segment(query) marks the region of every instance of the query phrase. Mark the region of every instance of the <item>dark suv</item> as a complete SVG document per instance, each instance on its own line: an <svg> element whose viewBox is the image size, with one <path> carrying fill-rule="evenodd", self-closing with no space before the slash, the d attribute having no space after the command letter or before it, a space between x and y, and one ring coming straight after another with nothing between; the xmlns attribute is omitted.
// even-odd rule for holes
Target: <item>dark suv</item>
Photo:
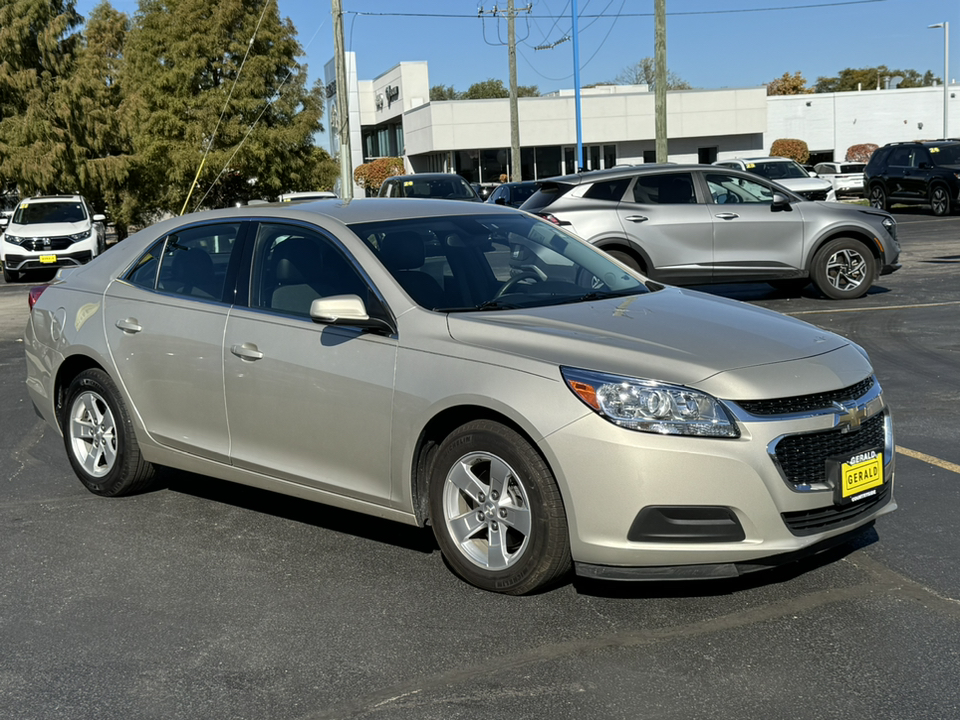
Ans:
<svg viewBox="0 0 960 720"><path fill-rule="evenodd" d="M960 197L960 140L940 140L925 142L900 142L887 144L873 153L864 171L864 192L874 208L885 210L893 203L930 205L934 215L941 216L949 214L957 205Z"/></svg>

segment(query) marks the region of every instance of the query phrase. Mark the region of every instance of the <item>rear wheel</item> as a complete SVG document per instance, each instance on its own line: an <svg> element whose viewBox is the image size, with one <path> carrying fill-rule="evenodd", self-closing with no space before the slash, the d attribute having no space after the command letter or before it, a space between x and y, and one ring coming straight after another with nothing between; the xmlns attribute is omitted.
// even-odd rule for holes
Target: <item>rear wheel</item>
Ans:
<svg viewBox="0 0 960 720"><path fill-rule="evenodd" d="M101 369L90 369L80 373L69 386L62 412L61 425L68 458L79 479L92 493L103 496L118 496L131 494L147 489L154 479L154 468L141 455L130 418L117 388L109 376Z"/></svg>
<svg viewBox="0 0 960 720"><path fill-rule="evenodd" d="M951 202L949 194L946 187L938 184L933 187L930 192L930 202L933 214L936 216L944 216L949 214L951 210Z"/></svg>
<svg viewBox="0 0 960 720"><path fill-rule="evenodd" d="M818 289L828 297L834 299L851 299L863 296L870 288L876 275L876 260L864 244L849 238L837 238L825 244L817 253L813 262L813 280Z"/></svg>
<svg viewBox="0 0 960 720"><path fill-rule="evenodd" d="M613 258L635 271L641 273L645 272L641 264L634 255L626 251L617 249L605 250Z"/></svg>
<svg viewBox="0 0 960 720"><path fill-rule="evenodd" d="M889 205L886 193L882 185L876 184L870 188L869 197L869 201L871 206L877 209L888 211L889 209Z"/></svg>
<svg viewBox="0 0 960 720"><path fill-rule="evenodd" d="M513 430L496 422L481 420L465 424L445 439L437 452L430 480L430 515L434 533L443 555L456 573L471 584L486 590L514 595L529 593L555 582L569 571L571 560L565 511L555 479L543 459L523 437Z"/></svg>

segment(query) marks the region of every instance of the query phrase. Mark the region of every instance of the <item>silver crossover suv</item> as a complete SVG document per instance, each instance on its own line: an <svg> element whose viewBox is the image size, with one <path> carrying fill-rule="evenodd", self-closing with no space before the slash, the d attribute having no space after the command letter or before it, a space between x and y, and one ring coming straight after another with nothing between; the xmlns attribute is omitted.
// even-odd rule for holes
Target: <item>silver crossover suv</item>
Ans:
<svg viewBox="0 0 960 720"><path fill-rule="evenodd" d="M894 509L894 441L890 412L865 352L848 340L800 321L738 302L647 281L563 229L515 209L480 203L369 199L257 205L172 218L136 234L90 265L62 271L52 284L35 291L24 337L29 395L42 417L63 437L66 454L81 482L97 496L118 496L148 489L157 465L198 473L418 526L430 525L449 567L467 581L490 591L520 594L557 582L569 574L624 580L728 577L787 562L849 539Z"/></svg>
<svg viewBox="0 0 960 720"><path fill-rule="evenodd" d="M888 213L870 208L827 202L806 201L777 184L747 172L710 165L651 165L591 172L548 179L522 207L568 229L651 278L678 285L764 281L784 290L798 292L812 281L829 298L844 299L863 296L879 276L899 269L895 219Z"/></svg>

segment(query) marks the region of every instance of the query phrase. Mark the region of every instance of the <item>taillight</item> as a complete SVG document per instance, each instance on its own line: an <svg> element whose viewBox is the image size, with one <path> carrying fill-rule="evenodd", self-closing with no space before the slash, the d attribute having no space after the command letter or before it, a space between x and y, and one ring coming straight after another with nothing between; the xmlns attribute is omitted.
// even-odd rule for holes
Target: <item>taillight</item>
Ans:
<svg viewBox="0 0 960 720"><path fill-rule="evenodd" d="M48 285L37 286L31 287L28 294L28 301L29 309L32 310L42 293L47 289Z"/></svg>
<svg viewBox="0 0 960 720"><path fill-rule="evenodd" d="M556 225L561 226L566 226L571 224L566 221L562 221L557 218L549 213L537 213L540 217Z"/></svg>

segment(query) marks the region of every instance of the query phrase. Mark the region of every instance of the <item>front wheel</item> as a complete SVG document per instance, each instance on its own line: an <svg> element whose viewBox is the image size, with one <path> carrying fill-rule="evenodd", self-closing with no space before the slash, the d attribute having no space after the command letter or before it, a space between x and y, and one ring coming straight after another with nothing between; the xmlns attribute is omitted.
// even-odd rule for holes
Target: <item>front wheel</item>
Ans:
<svg viewBox="0 0 960 720"><path fill-rule="evenodd" d="M68 459L81 482L93 493L102 496L118 496L136 493L147 489L154 479L154 468L141 455L130 418L117 388L109 376L101 369L89 369L80 373L70 384L62 411L61 426Z"/></svg>
<svg viewBox="0 0 960 720"><path fill-rule="evenodd" d="M880 185L875 185L871 187L869 194L869 199L870 205L876 209L887 211L889 210L889 203L884 188Z"/></svg>
<svg viewBox="0 0 960 720"><path fill-rule="evenodd" d="M489 591L515 595L527 594L555 582L570 570L571 561L566 516L556 481L543 459L526 440L513 430L496 422L480 420L465 424L446 438L437 452L430 480L430 511L433 530L443 555L456 573L471 584Z"/></svg>
<svg viewBox="0 0 960 720"><path fill-rule="evenodd" d="M837 238L824 245L814 257L812 274L814 283L821 292L831 299L853 299L863 296L870 288L876 275L876 260L864 244L850 238Z"/></svg>
<svg viewBox="0 0 960 720"><path fill-rule="evenodd" d="M951 203L949 194L946 188L942 185L936 185L931 190L930 197L930 201L933 214L938 217L948 215L951 210Z"/></svg>

